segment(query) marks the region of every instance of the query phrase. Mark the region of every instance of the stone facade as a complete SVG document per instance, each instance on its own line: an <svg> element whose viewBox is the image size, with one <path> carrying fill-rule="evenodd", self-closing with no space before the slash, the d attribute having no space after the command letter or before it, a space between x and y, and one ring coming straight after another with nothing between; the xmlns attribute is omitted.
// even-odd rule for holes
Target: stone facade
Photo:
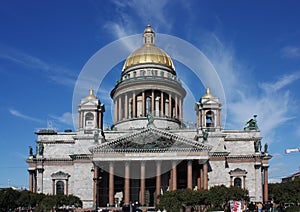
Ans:
<svg viewBox="0 0 300 212"><path fill-rule="evenodd" d="M183 103L186 93L177 77L171 58L154 44L154 32L149 25L144 32L144 45L128 57L123 68L120 80L110 94L114 104L114 123L111 129L104 129L103 124L104 106L91 89L88 96L82 99L78 108L78 129L74 132L58 132L51 130L41 130L37 132L37 147L36 154L31 153L27 160L29 175L29 189L34 192L50 194L64 193L79 196L84 203L84 207L107 206L115 206L121 203L128 204L132 201L138 201L141 205L152 206L156 204L156 196L168 190L174 190L183 188L198 189L208 189L216 185L237 186L248 190L252 201L268 200L267 190L268 162L271 156L261 151L260 143L262 139L254 116L248 128L241 130L222 130L221 110L222 106L217 97L213 96L208 89L195 105L195 113L196 127L192 129L186 127L183 123Z"/></svg>

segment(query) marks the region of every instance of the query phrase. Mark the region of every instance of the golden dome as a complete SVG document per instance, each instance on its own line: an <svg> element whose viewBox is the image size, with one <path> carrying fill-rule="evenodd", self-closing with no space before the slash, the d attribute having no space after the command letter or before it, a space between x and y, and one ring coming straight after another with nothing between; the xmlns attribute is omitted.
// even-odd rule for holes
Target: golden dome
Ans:
<svg viewBox="0 0 300 212"><path fill-rule="evenodd" d="M210 93L210 89L208 86L206 89L206 94L203 95L202 98L210 99L211 98L215 98L215 96Z"/></svg>
<svg viewBox="0 0 300 212"><path fill-rule="evenodd" d="M154 33L154 31L151 27L150 24L148 24L144 31L144 33Z"/></svg>
<svg viewBox="0 0 300 212"><path fill-rule="evenodd" d="M131 53L128 58L127 58L123 67L123 71L132 66L143 64L149 64L149 63L161 65L171 68L173 70L175 70L175 68L172 60L170 56L161 49L155 46L154 43L154 39L155 35L154 31L149 24L148 25L144 31L143 39L144 37L144 42L143 46Z"/></svg>

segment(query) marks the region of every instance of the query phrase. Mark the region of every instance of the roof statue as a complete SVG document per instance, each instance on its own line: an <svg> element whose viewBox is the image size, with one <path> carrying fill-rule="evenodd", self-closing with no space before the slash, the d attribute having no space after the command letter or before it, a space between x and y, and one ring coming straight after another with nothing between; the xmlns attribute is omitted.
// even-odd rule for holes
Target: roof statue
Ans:
<svg viewBox="0 0 300 212"><path fill-rule="evenodd" d="M204 142L207 141L208 135L208 133L206 129L204 127L202 130L203 140Z"/></svg>
<svg viewBox="0 0 300 212"><path fill-rule="evenodd" d="M256 119L257 115L254 115L254 118L250 119L247 123L246 127L244 127L244 130L259 130Z"/></svg>
<svg viewBox="0 0 300 212"><path fill-rule="evenodd" d="M29 146L29 156L33 156L33 150L32 146Z"/></svg>
<svg viewBox="0 0 300 212"><path fill-rule="evenodd" d="M264 145L264 153L267 154L268 152L268 144L266 142Z"/></svg>
<svg viewBox="0 0 300 212"><path fill-rule="evenodd" d="M147 127L152 126L154 126L153 121L154 123L154 119L152 115L148 113L147 116L148 122Z"/></svg>
<svg viewBox="0 0 300 212"><path fill-rule="evenodd" d="M261 152L261 141L259 140L255 141L254 144L255 152Z"/></svg>

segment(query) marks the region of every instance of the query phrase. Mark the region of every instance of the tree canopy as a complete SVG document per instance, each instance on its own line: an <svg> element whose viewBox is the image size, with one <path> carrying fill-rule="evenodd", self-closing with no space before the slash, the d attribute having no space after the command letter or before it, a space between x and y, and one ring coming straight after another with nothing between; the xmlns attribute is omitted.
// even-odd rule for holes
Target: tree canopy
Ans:
<svg viewBox="0 0 300 212"><path fill-rule="evenodd" d="M64 207L76 207L74 208L82 207L82 201L77 197L73 195L49 195L33 193L26 190L22 191L18 191L11 188L0 189L0 211L7 211L14 210L18 208L35 209L35 211L48 211L54 208L58 209Z"/></svg>
<svg viewBox="0 0 300 212"><path fill-rule="evenodd" d="M172 212L179 211L183 207L188 207L188 206L196 208L202 205L215 208L222 209L224 205L228 203L229 200L244 200L248 201L249 199L248 191L237 187L227 187L223 185L219 186L215 186L208 190L198 190L196 191L188 189L182 189L173 191L169 191L159 196L159 203L157 208L161 209L165 209Z"/></svg>
<svg viewBox="0 0 300 212"><path fill-rule="evenodd" d="M295 203L299 203L300 201L300 179L298 178L297 178L293 181L291 181L279 183L275 183L269 184L269 198L273 200L274 202L279 203L290 203L288 202Z"/></svg>

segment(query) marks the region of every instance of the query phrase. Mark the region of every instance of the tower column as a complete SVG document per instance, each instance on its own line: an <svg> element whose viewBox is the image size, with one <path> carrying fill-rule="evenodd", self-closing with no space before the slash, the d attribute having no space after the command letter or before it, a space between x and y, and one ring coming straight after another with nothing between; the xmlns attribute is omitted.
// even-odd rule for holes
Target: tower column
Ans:
<svg viewBox="0 0 300 212"><path fill-rule="evenodd" d="M154 117L155 113L155 99L154 90L152 90L151 97L151 113Z"/></svg>
<svg viewBox="0 0 300 212"><path fill-rule="evenodd" d="M124 118L127 119L128 117L128 96L126 92L125 96L125 100L124 104L125 102L124 107Z"/></svg>
<svg viewBox="0 0 300 212"><path fill-rule="evenodd" d="M119 96L118 101L118 112L119 116L118 121L122 120L123 116L122 118L122 100L121 96Z"/></svg>
<svg viewBox="0 0 300 212"><path fill-rule="evenodd" d="M193 161L192 160L188 160L187 163L187 187L188 189L192 189L192 165Z"/></svg>
<svg viewBox="0 0 300 212"><path fill-rule="evenodd" d="M145 109L145 101L146 103L145 95L145 91L143 91L142 94L142 116L145 117L146 116L145 111L146 107Z"/></svg>
<svg viewBox="0 0 300 212"><path fill-rule="evenodd" d="M114 165L111 161L109 164L109 205L112 206L114 205Z"/></svg>
<svg viewBox="0 0 300 212"><path fill-rule="evenodd" d="M180 117L178 113L178 109L180 106L178 104L178 97L176 94L175 99L175 112L174 116L179 119L180 119Z"/></svg>
<svg viewBox="0 0 300 212"><path fill-rule="evenodd" d="M133 117L137 117L136 108L136 94L133 92L132 96L133 106L132 108L133 112Z"/></svg>
<svg viewBox="0 0 300 212"><path fill-rule="evenodd" d="M162 91L161 94L161 103L160 107L161 115L159 116L163 117L164 115L164 95Z"/></svg>
<svg viewBox="0 0 300 212"><path fill-rule="evenodd" d="M124 202L125 205L129 205L130 203L130 166L129 162L125 162L125 176L124 181L125 179L124 186L124 191L125 195Z"/></svg>
<svg viewBox="0 0 300 212"><path fill-rule="evenodd" d="M171 119L172 117L172 97L170 93L169 96L169 113L168 115Z"/></svg>
<svg viewBox="0 0 300 212"><path fill-rule="evenodd" d="M117 113L117 109L118 107L117 106L117 102L118 101L114 100L114 122L117 122L118 120Z"/></svg>
<svg viewBox="0 0 300 212"><path fill-rule="evenodd" d="M145 163L143 160L141 163L141 171L140 175L141 173L140 186L140 193L141 191L140 196L141 194L140 199L140 203L143 207L145 204Z"/></svg>
<svg viewBox="0 0 300 212"><path fill-rule="evenodd" d="M182 100L183 99L179 98L179 119L182 120L183 119L182 108L183 110L182 105Z"/></svg>

